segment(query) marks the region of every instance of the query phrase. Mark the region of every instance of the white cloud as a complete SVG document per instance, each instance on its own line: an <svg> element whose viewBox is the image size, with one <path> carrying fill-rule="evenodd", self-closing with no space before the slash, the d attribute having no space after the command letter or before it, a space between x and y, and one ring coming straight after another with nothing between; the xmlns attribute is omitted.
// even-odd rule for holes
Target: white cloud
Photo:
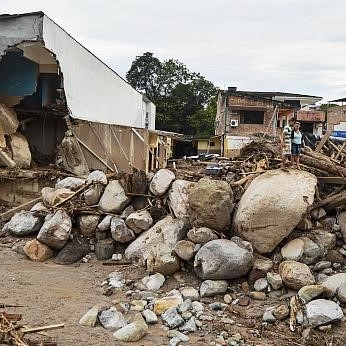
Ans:
<svg viewBox="0 0 346 346"><path fill-rule="evenodd" d="M344 15L346 11L346 2L342 0L327 1L323 0L200 0L196 1L176 0L61 0L57 2L42 0L0 0L0 13L18 13L42 10L90 50L124 77L134 57L146 51L154 52L160 59L174 58L183 62L191 69L201 73L220 87L234 85L246 90L269 90L286 91L324 96L326 100L346 96L346 27L344 23Z"/></svg>

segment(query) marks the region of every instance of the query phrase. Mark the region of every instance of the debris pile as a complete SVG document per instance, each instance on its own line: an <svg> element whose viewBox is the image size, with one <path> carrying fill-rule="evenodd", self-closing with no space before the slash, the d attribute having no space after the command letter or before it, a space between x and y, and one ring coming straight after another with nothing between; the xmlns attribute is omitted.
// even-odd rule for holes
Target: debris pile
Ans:
<svg viewBox="0 0 346 346"><path fill-rule="evenodd" d="M333 322L343 320L346 309L346 211L341 210L346 201L346 195L342 185L344 168L322 154L305 149L302 156L303 170L290 169L286 170L276 169L280 161L277 148L272 144L255 144L244 148L241 159L233 162L222 160L217 164L225 168L225 174L217 179L204 177L195 182L195 176L190 181L180 179L179 167L175 170L162 169L147 176L139 171L132 175L107 175L99 171L92 172L86 180L70 177L59 181L55 187L42 189L42 200L29 211L18 212L2 229L16 236L35 235L36 239L29 240L24 247L25 254L34 261L45 261L56 254L54 261L59 264L68 264L80 260L92 250L98 259L113 262L129 261L147 268L149 275L135 282L122 277L120 273L113 272L103 284L105 295L111 295L117 290L125 290L131 299L129 303L117 302L110 307L95 306L81 318L80 325L92 326L99 322L104 328L113 332L116 339L123 341L137 341L150 331L149 325L162 321L166 327L170 346L189 341L188 334L203 328L211 321L229 325L236 323L236 317L230 313L237 306L251 306L253 302L270 302L270 307L263 307L261 322L264 326L284 320L288 321L292 331L313 328L324 330L331 328ZM177 290L166 292L159 291L168 276L178 274L180 269L193 272L200 280L200 287L187 287L183 285ZM230 335L224 330L215 340L214 345L246 345L241 335ZM206 303L206 298L223 295L222 301ZM137 313L132 320L125 317L128 312Z"/></svg>

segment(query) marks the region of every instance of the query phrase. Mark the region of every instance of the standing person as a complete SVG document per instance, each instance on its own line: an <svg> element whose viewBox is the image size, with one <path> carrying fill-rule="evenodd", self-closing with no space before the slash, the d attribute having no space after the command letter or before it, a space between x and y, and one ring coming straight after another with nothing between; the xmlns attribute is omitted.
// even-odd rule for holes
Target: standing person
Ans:
<svg viewBox="0 0 346 346"><path fill-rule="evenodd" d="M292 135L293 127L296 121L294 117L289 120L289 121L284 128L282 134L281 138L282 158L282 168L286 170L286 162L291 159L292 149L292 138L291 140Z"/></svg>
<svg viewBox="0 0 346 346"><path fill-rule="evenodd" d="M300 171L300 167L299 162L302 145L303 144L302 137L302 133L300 130L300 124L299 122L295 122L292 134L292 159L293 165L296 164L298 170L299 169Z"/></svg>

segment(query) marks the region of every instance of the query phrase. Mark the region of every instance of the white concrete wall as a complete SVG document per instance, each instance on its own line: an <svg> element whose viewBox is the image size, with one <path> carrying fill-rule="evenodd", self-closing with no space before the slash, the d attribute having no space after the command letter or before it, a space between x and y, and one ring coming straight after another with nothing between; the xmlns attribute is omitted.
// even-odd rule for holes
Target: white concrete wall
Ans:
<svg viewBox="0 0 346 346"><path fill-rule="evenodd" d="M68 106L70 108L72 117L90 121L144 128L142 95L134 89L125 81L68 34L48 17L44 15L43 24L43 38L46 48L55 54L63 75L65 92ZM155 124L151 123L149 129L154 129Z"/></svg>

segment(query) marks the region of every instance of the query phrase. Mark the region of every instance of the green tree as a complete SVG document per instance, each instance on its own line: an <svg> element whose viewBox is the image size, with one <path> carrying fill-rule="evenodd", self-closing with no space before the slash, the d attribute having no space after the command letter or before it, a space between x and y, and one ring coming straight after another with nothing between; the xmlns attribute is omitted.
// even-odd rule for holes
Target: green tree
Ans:
<svg viewBox="0 0 346 346"><path fill-rule="evenodd" d="M192 72L182 63L177 60L171 59L161 62L151 53L147 52L141 56L137 56L126 76L129 83L139 91L144 92L152 102L156 103L156 126L158 129L182 133L190 135L202 135L213 134L214 130L214 119L216 111L213 107L209 106L210 99L215 95L217 90L213 84L198 73Z"/></svg>

